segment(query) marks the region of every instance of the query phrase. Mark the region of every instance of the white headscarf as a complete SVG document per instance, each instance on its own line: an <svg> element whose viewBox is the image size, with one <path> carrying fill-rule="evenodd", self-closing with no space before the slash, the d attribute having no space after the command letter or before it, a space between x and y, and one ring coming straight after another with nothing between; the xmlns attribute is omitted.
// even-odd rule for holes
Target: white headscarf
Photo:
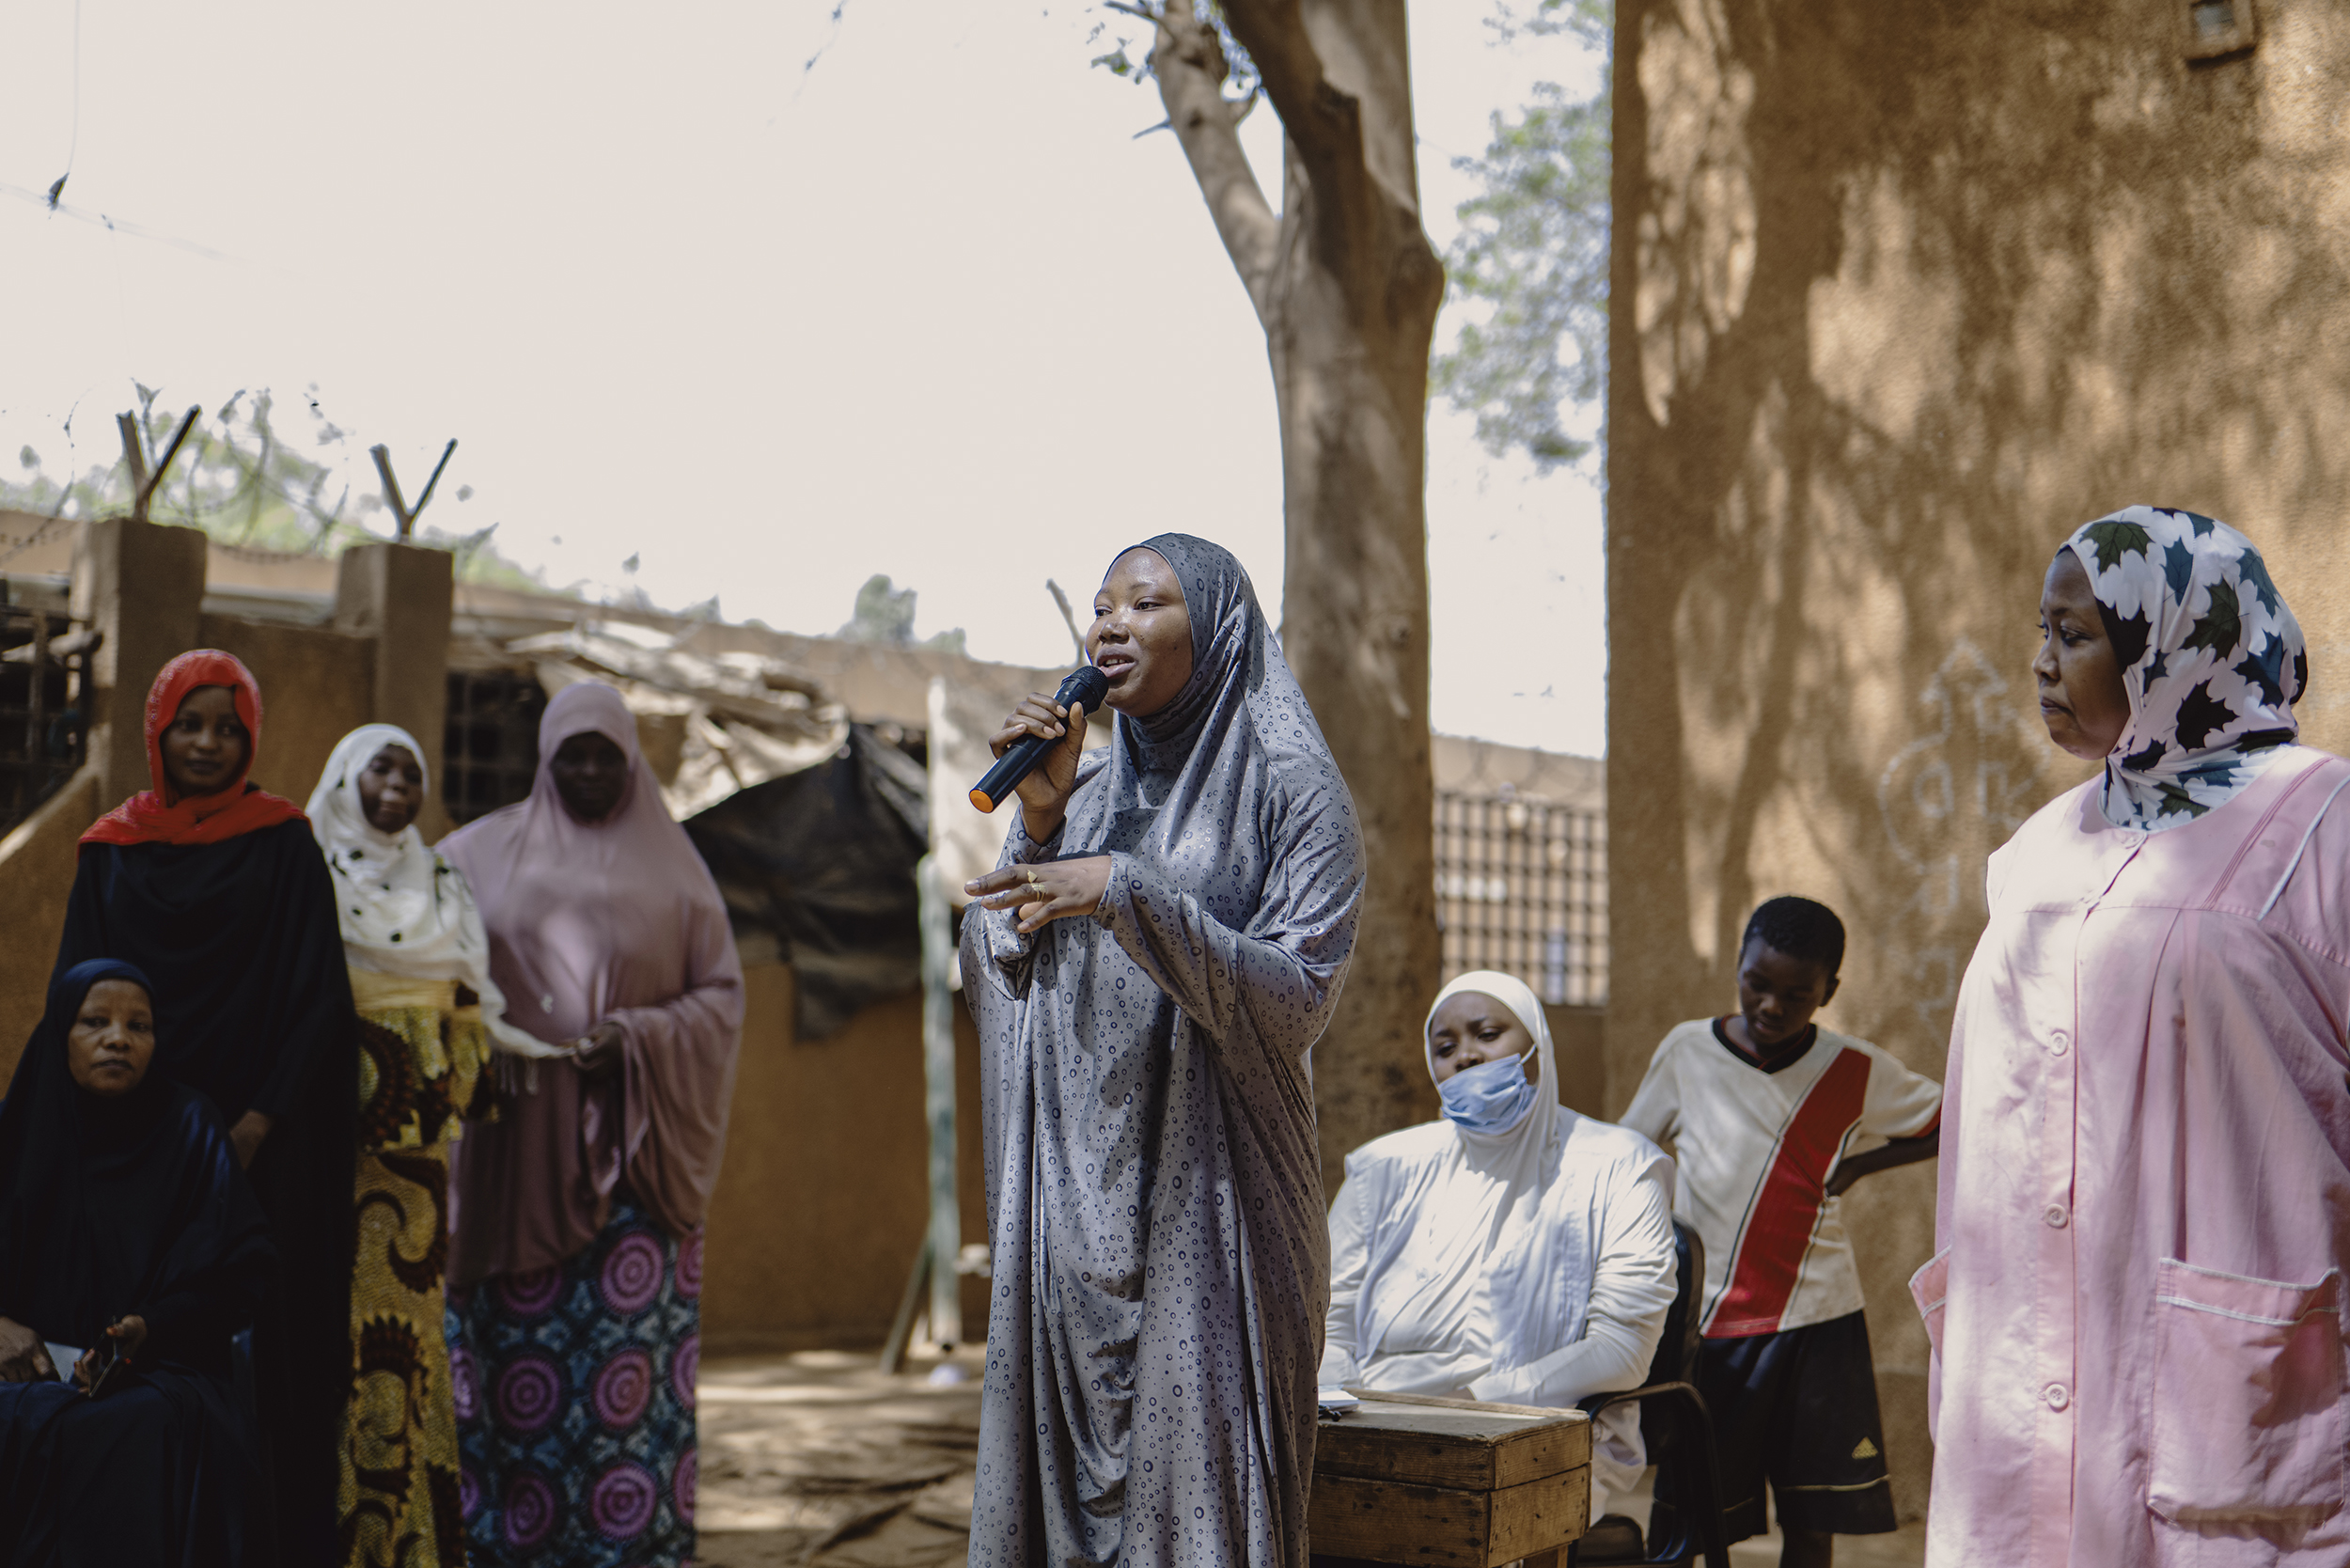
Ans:
<svg viewBox="0 0 2350 1568"><path fill-rule="evenodd" d="M487 939L465 878L425 843L413 822L397 835L385 835L367 821L356 789L357 775L386 746L405 747L424 771L425 749L403 728L370 723L350 732L337 744L307 805L306 816L330 869L347 959L353 968L415 979L456 981L479 996L484 1018L497 1048L539 1057L560 1052L505 1023L503 996L489 976Z"/></svg>
<svg viewBox="0 0 2350 1568"><path fill-rule="evenodd" d="M1496 971L1466 971L1443 987L1432 1004L1422 1030L1425 1060L1433 1082L1437 1080L1432 1031L1436 1011L1451 997L1465 992L1482 993L1504 1005L1533 1039L1539 1065L1536 1093L1527 1113L1512 1127L1499 1133L1480 1134L1455 1128L1484 1168L1494 1170L1493 1156L1499 1155L1510 1164L1507 1178L1514 1186L1520 1175L1530 1179L1538 1172L1542 1152L1555 1124L1559 1100L1555 1050L1543 1009L1530 988L1514 976Z"/></svg>

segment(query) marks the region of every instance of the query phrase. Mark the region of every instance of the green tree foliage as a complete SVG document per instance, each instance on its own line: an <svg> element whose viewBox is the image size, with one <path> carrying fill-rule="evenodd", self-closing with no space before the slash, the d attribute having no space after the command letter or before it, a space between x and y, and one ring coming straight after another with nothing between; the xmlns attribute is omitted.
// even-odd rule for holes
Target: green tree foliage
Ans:
<svg viewBox="0 0 2350 1568"><path fill-rule="evenodd" d="M337 554L344 545L376 537L358 521L383 510L381 498L369 490L355 494L328 458L341 458L353 445L350 433L329 419L314 395L306 398L308 430L290 437L278 427L274 396L268 388L238 391L199 418L149 502L153 521L200 527L225 544L293 553ZM0 475L0 508L43 516L84 519L127 513L135 496L111 418L100 445L110 460L58 478L49 474L40 452L28 444L17 454L22 478ZM533 592L551 591L543 582L504 558L492 544L495 524L476 531L455 532L420 525L418 542L451 549L460 579ZM149 463L166 448L185 410L157 389L134 383L136 419ZM459 486L453 495L460 504L471 498L470 487Z"/></svg>
<svg viewBox="0 0 2350 1568"><path fill-rule="evenodd" d="M1455 166L1477 177L1484 189L1458 210L1465 227L1445 261L1455 298L1480 306L1462 326L1455 346L1432 359L1432 387L1454 406L1476 416L1479 440L1495 455L1523 449L1544 471L1582 459L1595 445L1568 431L1569 411L1592 411L1605 391L1608 276L1611 94L1605 69L1596 96L1577 100L1555 82L1536 85L1533 101L1513 119L1495 114L1492 143L1481 156L1458 159ZM1493 25L1504 42L1529 36L1570 36L1606 59L1612 52L1613 0L1537 0L1529 13L1504 3Z"/></svg>
<svg viewBox="0 0 2350 1568"><path fill-rule="evenodd" d="M1097 23L1089 39L1096 44L1107 39L1112 46L1089 63L1140 86L1154 82L1150 41L1155 28L1154 4L1165 4L1163 0L1104 0L1104 8L1142 25L1120 30L1119 24L1104 21ZM1188 0L1197 14L1214 29L1229 72L1223 87L1233 102L1253 101L1261 89L1261 76L1245 48L1233 35L1221 4L1212 0L1203 5Z"/></svg>
<svg viewBox="0 0 2350 1568"><path fill-rule="evenodd" d="M300 451L275 426L274 396L266 389L237 392L197 422L150 501L149 515L157 521L200 526L226 542L290 551L310 551L343 542L342 535L360 531L352 514L363 516L382 505L372 494L352 498L348 487L336 484L332 466ZM47 473L40 455L28 445L18 456L26 477L20 481L0 480L0 506L47 515L83 519L129 511L133 499L133 481L109 420L100 445L109 461L57 479ZM149 461L167 447L182 413L155 389L134 383L138 406L133 410ZM332 448L348 438L311 402L312 446Z"/></svg>
<svg viewBox="0 0 2350 1568"><path fill-rule="evenodd" d="M917 590L895 588L889 575L874 574L858 590L852 619L834 635L841 639L964 654L964 631L958 627L917 642L914 635Z"/></svg>

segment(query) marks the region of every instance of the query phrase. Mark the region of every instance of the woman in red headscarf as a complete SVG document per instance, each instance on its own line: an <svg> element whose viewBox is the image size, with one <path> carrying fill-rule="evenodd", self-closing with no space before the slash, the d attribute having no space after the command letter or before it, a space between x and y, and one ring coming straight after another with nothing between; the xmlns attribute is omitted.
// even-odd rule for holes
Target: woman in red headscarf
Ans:
<svg viewBox="0 0 2350 1568"><path fill-rule="evenodd" d="M247 782L259 746L261 698L252 673L230 653L198 649L173 659L157 677L145 707L145 731L153 787L130 797L84 835L55 973L95 957L118 958L144 969L176 1025L156 1053L154 1072L208 1097L220 1114L267 1217L280 1260L279 1285L255 1323L252 1363L259 1422L274 1480L278 1553L288 1564L335 1561L336 1441L351 1375L348 1321L350 1208L356 1095L355 1022L331 882L306 820L294 804ZM385 1343L376 1353L397 1360L402 1347Z"/></svg>

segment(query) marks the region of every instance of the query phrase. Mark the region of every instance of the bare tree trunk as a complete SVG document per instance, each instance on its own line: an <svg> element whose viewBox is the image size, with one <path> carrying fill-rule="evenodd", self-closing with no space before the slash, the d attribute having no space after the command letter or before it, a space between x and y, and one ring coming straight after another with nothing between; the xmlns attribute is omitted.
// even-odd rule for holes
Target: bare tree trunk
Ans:
<svg viewBox="0 0 2350 1568"><path fill-rule="evenodd" d="M1226 58L1214 28L1194 17L1192 0L1166 0L1152 62L1169 120L1266 334L1283 438L1286 544L1283 647L1355 796L1369 854L1368 880L1354 962L1329 1033L1314 1053L1324 1175L1334 1190L1344 1154L1367 1139L1431 1114L1434 1100L1422 1065L1420 1017L1435 988L1441 959L1434 893L1434 793L1428 714L1428 598L1423 491L1427 364L1444 272L1419 224L1404 0L1223 0L1227 24L1254 61L1286 133L1283 211L1273 212L1240 149L1236 127L1246 108L1225 101Z"/></svg>

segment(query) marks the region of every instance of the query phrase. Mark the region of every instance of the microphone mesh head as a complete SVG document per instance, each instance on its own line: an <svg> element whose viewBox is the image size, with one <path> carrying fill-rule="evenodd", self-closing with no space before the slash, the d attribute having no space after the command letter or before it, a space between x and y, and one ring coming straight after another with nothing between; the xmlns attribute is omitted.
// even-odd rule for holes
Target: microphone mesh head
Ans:
<svg viewBox="0 0 2350 1568"><path fill-rule="evenodd" d="M1108 689L1109 680L1096 667L1087 664L1065 680L1056 697L1064 705L1082 705L1089 715L1097 711Z"/></svg>

